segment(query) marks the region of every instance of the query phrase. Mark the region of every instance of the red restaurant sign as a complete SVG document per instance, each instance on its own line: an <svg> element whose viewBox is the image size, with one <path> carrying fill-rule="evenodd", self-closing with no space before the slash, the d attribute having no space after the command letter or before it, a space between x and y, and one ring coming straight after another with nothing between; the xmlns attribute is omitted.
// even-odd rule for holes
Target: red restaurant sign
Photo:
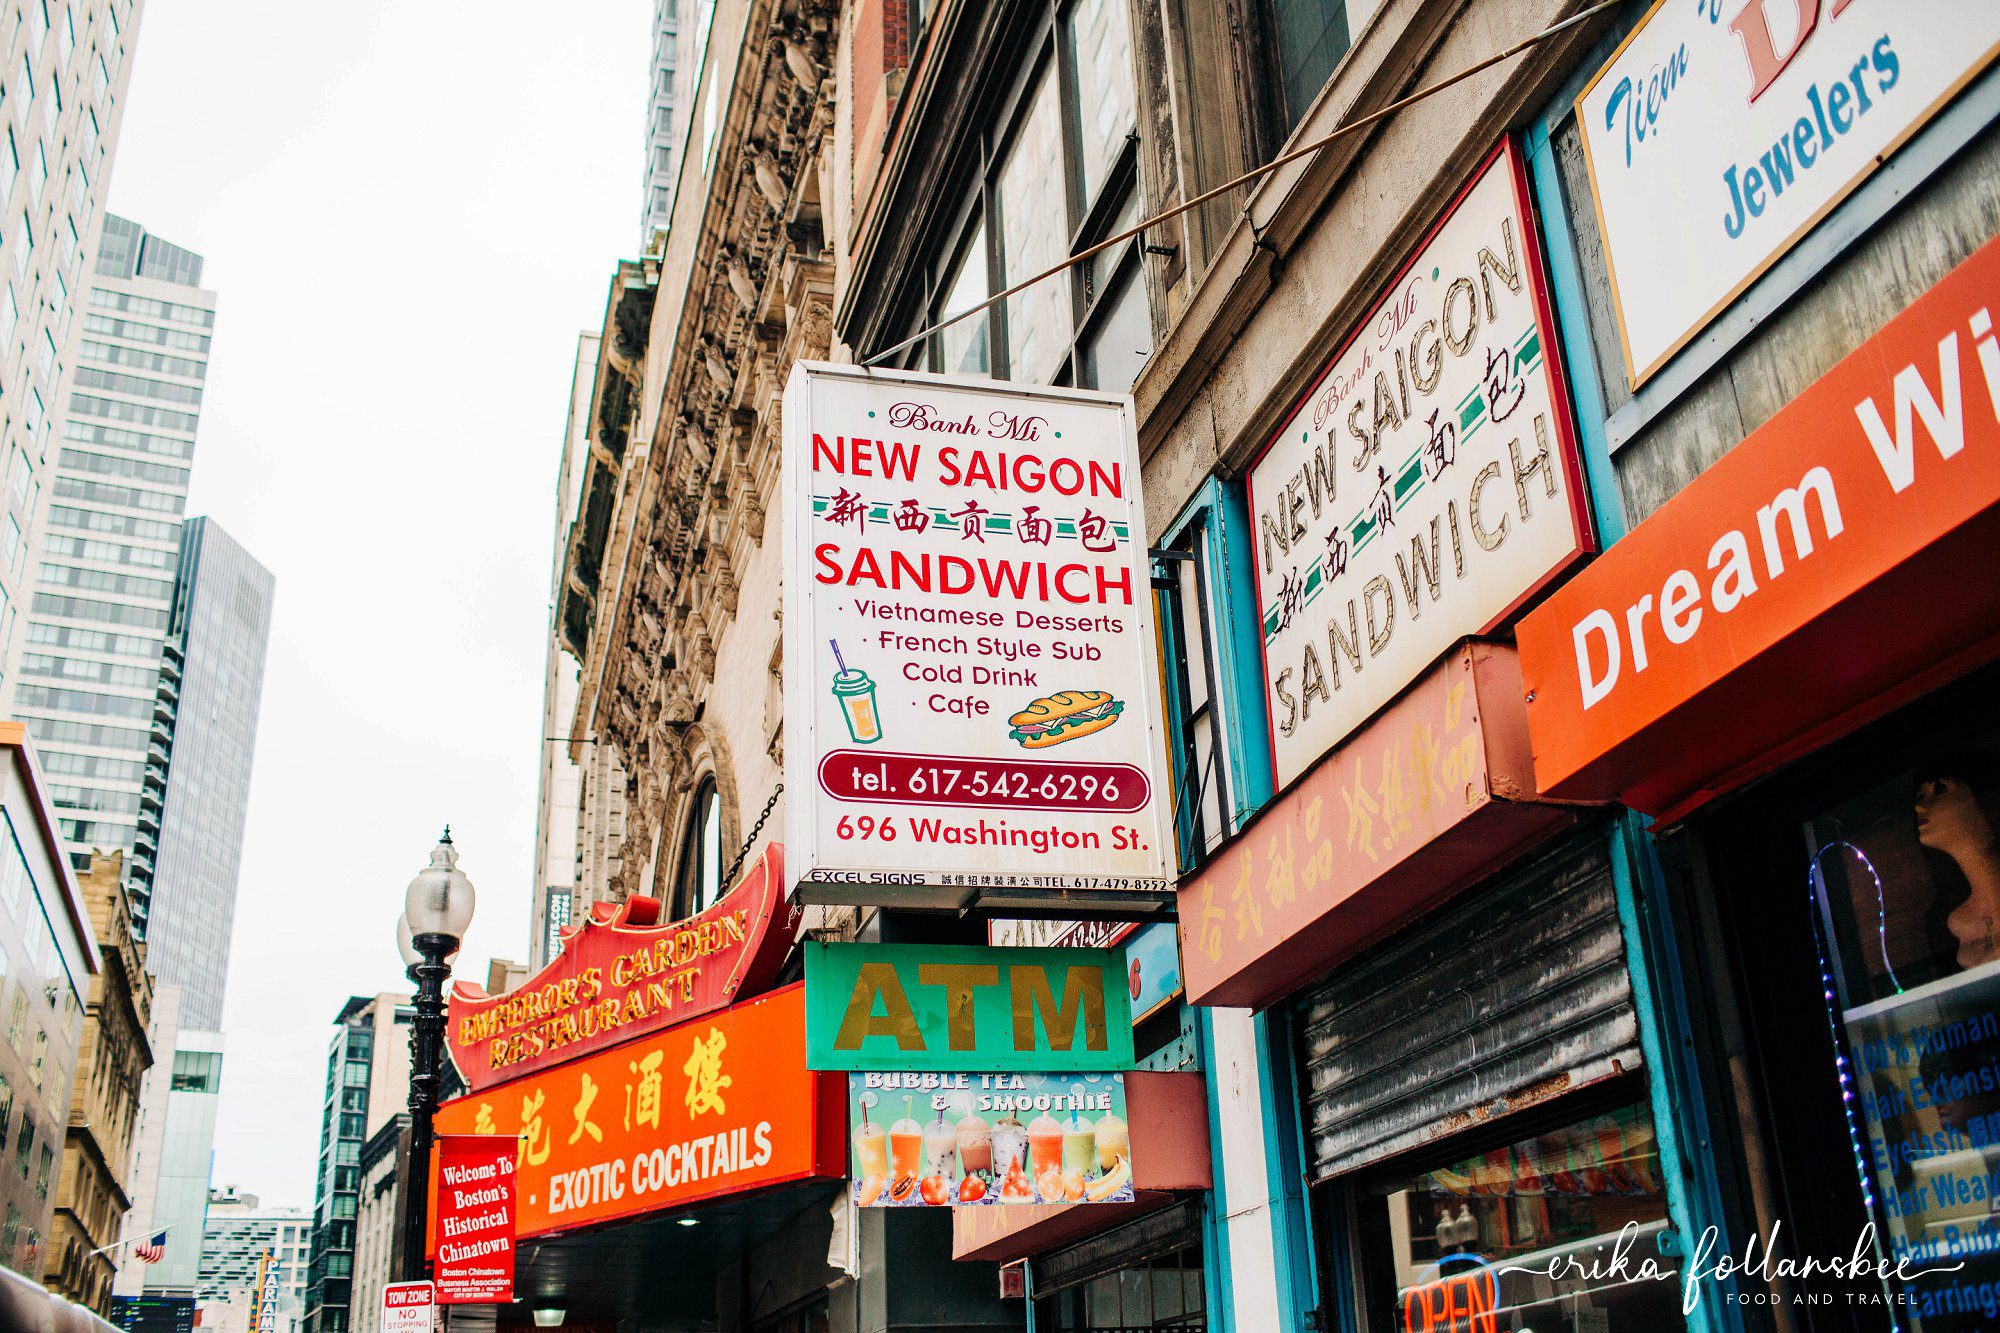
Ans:
<svg viewBox="0 0 2000 1333"><path fill-rule="evenodd" d="M806 1069L804 986L795 984L494 1089L445 1102L436 1115L439 1132L500 1133L518 1167L517 1235L529 1239L808 1178L837 1178L845 1174L843 1076ZM447 1245L451 1238L438 1233L433 1243Z"/></svg>
<svg viewBox="0 0 2000 1333"><path fill-rule="evenodd" d="M514 1299L517 1140L512 1135L441 1135L437 1141L435 1289L438 1304L507 1304Z"/></svg>
<svg viewBox="0 0 2000 1333"><path fill-rule="evenodd" d="M774 981L792 942L792 909L785 906L781 846L772 843L741 884L697 917L657 925L658 899L634 897L619 905L601 904L583 924L564 933L564 953L523 985L496 997L468 981L454 984L449 1007L448 1040L454 1062L473 1091L554 1066L594 1051L718 1009L766 989Z"/></svg>

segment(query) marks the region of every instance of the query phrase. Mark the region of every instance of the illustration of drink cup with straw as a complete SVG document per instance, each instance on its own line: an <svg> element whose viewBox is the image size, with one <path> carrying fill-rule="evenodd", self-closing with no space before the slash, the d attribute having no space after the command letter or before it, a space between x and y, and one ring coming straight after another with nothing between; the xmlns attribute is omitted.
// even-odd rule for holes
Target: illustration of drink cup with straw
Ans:
<svg viewBox="0 0 2000 1333"><path fill-rule="evenodd" d="M872 744L883 738L876 696L876 684L865 671L847 667L836 640L829 640L838 669L832 683L832 693L841 706L851 739L857 744Z"/></svg>

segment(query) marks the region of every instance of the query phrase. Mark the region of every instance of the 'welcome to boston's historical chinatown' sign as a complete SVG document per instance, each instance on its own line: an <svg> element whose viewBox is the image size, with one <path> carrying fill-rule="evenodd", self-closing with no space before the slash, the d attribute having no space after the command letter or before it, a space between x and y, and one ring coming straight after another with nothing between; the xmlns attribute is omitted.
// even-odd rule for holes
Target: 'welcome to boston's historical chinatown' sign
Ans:
<svg viewBox="0 0 2000 1333"><path fill-rule="evenodd" d="M552 1066L585 1053L714 1010L767 989L775 979L791 943L793 909L785 908L781 847L773 843L737 887L700 915L657 925L658 900L634 897L621 905L599 905L591 919L564 934L564 952L525 984L496 997L465 981L454 985L448 1014L448 1041L454 1061L472 1090Z"/></svg>

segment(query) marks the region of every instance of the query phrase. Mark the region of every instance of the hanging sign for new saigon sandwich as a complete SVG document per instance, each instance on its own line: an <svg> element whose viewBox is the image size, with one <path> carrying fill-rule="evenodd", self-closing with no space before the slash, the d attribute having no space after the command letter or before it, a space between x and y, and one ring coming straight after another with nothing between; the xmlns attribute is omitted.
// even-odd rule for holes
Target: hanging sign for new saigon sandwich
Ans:
<svg viewBox="0 0 2000 1333"><path fill-rule="evenodd" d="M800 362L783 399L786 539L784 680L789 854L802 901L939 907L1041 905L1053 896L1109 909L1160 900L1169 886L1169 792L1161 779L1158 669L1131 399L1121 396Z"/></svg>
<svg viewBox="0 0 2000 1333"><path fill-rule="evenodd" d="M1502 141L1252 465L1248 481L1273 753L1279 786L1289 784L1425 671L1458 639L1495 628L1586 550L1590 539L1574 437L1521 162L1511 141Z"/></svg>

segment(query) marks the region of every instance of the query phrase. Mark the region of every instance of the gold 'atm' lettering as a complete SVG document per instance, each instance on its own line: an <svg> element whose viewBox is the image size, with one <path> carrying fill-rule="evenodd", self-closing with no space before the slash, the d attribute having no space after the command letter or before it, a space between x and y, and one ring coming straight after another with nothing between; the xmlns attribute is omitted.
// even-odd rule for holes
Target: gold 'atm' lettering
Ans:
<svg viewBox="0 0 2000 1333"><path fill-rule="evenodd" d="M1036 1050L1036 1015L1040 1011L1051 1051L1073 1050L1079 1017L1082 1021L1086 1050L1103 1051L1108 1050L1108 1030L1103 970L1087 966L1066 966L1063 998L1059 1005L1055 999L1046 967L1015 965L1010 967L1015 1049L1026 1052Z"/></svg>
<svg viewBox="0 0 2000 1333"><path fill-rule="evenodd" d="M899 1050L923 1051L925 1047L913 1010L893 966L885 961L861 964L853 993L834 1042L836 1050L859 1050L867 1037L888 1035L896 1040ZM880 1016L874 1012L879 997L885 1010Z"/></svg>
<svg viewBox="0 0 2000 1333"><path fill-rule="evenodd" d="M973 989L998 984L998 967L991 964L953 964L925 963L918 966L918 980L920 985L944 987L946 991L948 1049L970 1051L977 1047L976 1014Z"/></svg>

